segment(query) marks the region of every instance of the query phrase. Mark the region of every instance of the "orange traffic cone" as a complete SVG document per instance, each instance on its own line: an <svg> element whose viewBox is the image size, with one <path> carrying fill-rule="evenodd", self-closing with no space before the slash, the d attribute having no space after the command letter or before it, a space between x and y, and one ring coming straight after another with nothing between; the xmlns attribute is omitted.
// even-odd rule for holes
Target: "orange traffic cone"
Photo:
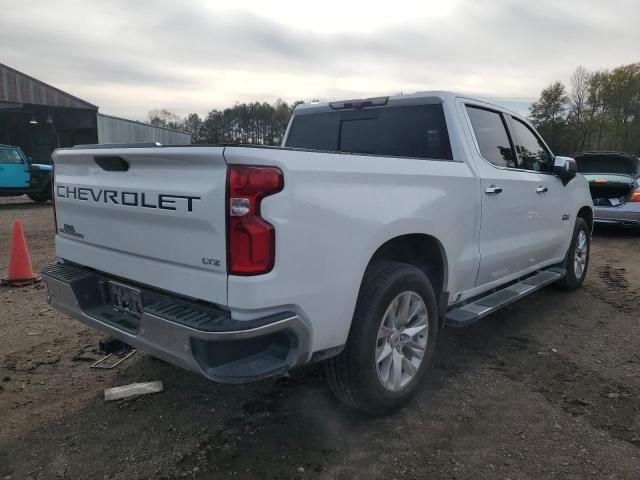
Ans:
<svg viewBox="0 0 640 480"><path fill-rule="evenodd" d="M42 277L34 275L23 231L22 225L20 221L15 221L13 225L13 231L7 278L1 280L1 285L20 286L24 286L40 282Z"/></svg>

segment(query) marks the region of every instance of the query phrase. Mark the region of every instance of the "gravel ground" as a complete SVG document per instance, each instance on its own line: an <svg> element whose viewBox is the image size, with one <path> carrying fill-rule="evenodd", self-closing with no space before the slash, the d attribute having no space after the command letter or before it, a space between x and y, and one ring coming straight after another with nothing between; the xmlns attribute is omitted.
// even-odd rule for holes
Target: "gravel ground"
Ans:
<svg viewBox="0 0 640 480"><path fill-rule="evenodd" d="M289 479L430 478L465 479L640 479L640 234L625 230L596 230L588 278L583 288L571 294L548 288L462 331L444 330L435 365L419 394L407 408L388 418L369 418L340 405L332 398L316 366L297 372L290 378L241 386L218 385L139 353L114 371L96 371L87 367L97 356L96 345L101 335L47 307L44 287L0 288L0 479L57 478L84 479L207 478ZM35 270L54 260L52 211L50 205L36 205L25 198L0 198L0 272L6 272L12 219L22 220ZM101 391L107 386L162 379L165 392L127 401L104 403Z"/></svg>

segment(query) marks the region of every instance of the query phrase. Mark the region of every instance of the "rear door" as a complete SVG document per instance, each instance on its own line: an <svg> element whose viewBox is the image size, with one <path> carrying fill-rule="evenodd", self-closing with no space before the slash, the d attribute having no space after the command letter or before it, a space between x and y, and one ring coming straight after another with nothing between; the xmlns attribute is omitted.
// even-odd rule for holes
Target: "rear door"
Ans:
<svg viewBox="0 0 640 480"><path fill-rule="evenodd" d="M540 240L537 225L537 198L536 189L540 180L534 173L521 169L507 125L505 116L499 111L473 104L463 105L475 138L475 144L472 150L481 181L481 201L482 209L479 248L481 257L476 286L482 286L521 272L541 262Z"/></svg>
<svg viewBox="0 0 640 480"><path fill-rule="evenodd" d="M12 148L0 147L0 188L9 188L24 189L28 188L30 179L29 168L28 162L26 158L17 148Z"/></svg>
<svg viewBox="0 0 640 480"><path fill-rule="evenodd" d="M553 173L553 157L542 141L532 128L520 119L510 116L509 119L516 150L521 166L531 174L536 180L534 188L536 193L535 208L537 213L536 220L536 236L538 240L537 246L539 251L540 261L548 261L557 260L564 256L567 240L570 236L575 219L571 219L568 206L573 204L568 190L563 184L559 177Z"/></svg>
<svg viewBox="0 0 640 480"><path fill-rule="evenodd" d="M58 232L56 239L57 254L61 258L138 283L225 305L227 298L225 205L226 171L222 147L195 147L188 147L58 150L53 155L55 166L55 185L54 189Z"/></svg>

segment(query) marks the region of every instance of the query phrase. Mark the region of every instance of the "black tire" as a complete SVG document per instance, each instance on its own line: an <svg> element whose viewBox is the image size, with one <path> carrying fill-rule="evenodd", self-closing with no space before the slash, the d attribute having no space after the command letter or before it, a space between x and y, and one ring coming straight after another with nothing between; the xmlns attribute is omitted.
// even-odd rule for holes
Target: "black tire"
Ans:
<svg viewBox="0 0 640 480"><path fill-rule="evenodd" d="M33 201L39 203L43 203L49 201L51 198L51 191L50 187L46 188L40 192L32 192L27 194L28 198L29 198Z"/></svg>
<svg viewBox="0 0 640 480"><path fill-rule="evenodd" d="M587 223L582 217L577 217L572 240L566 256L564 267L566 270L566 274L564 278L557 282L557 286L562 289L571 291L576 289L583 283L587 273L589 262L589 258L591 238L591 233ZM578 241L578 239L582 231L586 236L586 256L584 266L580 275L576 271L574 263Z"/></svg>
<svg viewBox="0 0 640 480"><path fill-rule="evenodd" d="M411 265L394 262L381 262L369 270L365 277L359 294L349 335L344 351L339 355L330 359L325 362L325 374L331 389L338 398L346 404L374 415L384 415L397 410L410 400L430 366L435 349L438 331L438 311L436 298L432 287L427 277L422 271ZM396 391L386 389L379 376L376 361L376 351L378 339L378 332L385 313L395 298L404 292L414 292L422 299L427 311L427 335L425 352L421 363L408 383Z"/></svg>

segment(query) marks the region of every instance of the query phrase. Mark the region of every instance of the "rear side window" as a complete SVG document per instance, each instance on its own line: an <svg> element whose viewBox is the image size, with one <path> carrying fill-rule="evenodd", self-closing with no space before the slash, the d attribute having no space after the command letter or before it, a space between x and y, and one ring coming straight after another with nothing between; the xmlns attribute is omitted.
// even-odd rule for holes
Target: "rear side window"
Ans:
<svg viewBox="0 0 640 480"><path fill-rule="evenodd" d="M466 108L475 134L480 151L483 157L494 165L503 167L516 168L516 160L508 134L502 117L499 113L485 109L468 106Z"/></svg>
<svg viewBox="0 0 640 480"><path fill-rule="evenodd" d="M442 105L438 104L394 107L373 108L361 110L350 110L303 114L295 116L287 140L287 147L377 155L452 160L451 150Z"/></svg>
<svg viewBox="0 0 640 480"><path fill-rule="evenodd" d="M528 170L547 172L551 172L552 168L551 157L541 142L529 127L519 120L512 117L512 124L516 148L522 159L523 167Z"/></svg>
<svg viewBox="0 0 640 480"><path fill-rule="evenodd" d="M23 159L18 151L10 149L0 149L0 164L20 164L24 163Z"/></svg>

